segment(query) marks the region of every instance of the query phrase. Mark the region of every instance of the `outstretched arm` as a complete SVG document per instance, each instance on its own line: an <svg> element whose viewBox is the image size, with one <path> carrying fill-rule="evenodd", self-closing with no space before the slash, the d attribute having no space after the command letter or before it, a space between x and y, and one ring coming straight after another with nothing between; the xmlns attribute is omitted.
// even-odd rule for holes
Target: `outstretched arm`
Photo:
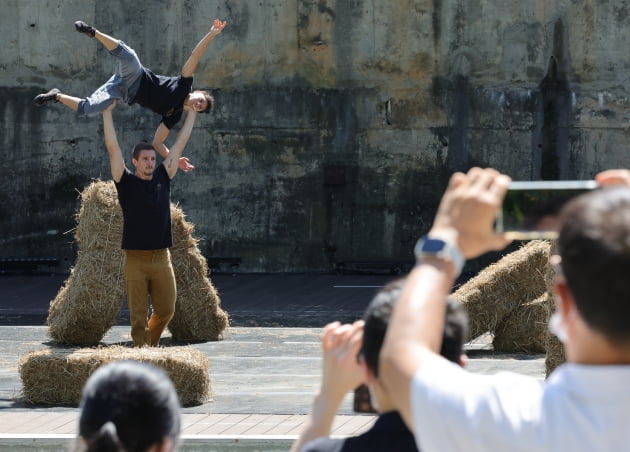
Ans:
<svg viewBox="0 0 630 452"><path fill-rule="evenodd" d="M169 148L164 144L171 130L162 123L161 122L159 126L156 130L153 140L152 145L161 156L165 159L167 158L170 152ZM178 168L184 172L188 172L194 169L194 167L190 162L188 158L184 157L180 157L178 163Z"/></svg>
<svg viewBox="0 0 630 452"><path fill-rule="evenodd" d="M190 137L196 117L196 112L193 110L188 111L183 125L178 134L174 144L171 148L166 159L163 163L170 178L172 179L177 172L179 160Z"/></svg>
<svg viewBox="0 0 630 452"><path fill-rule="evenodd" d="M198 43L193 50L190 56L184 65L181 72L183 77L192 77L199 63L200 58L205 52L210 43L223 29L228 22L215 19L210 30Z"/></svg>
<svg viewBox="0 0 630 452"><path fill-rule="evenodd" d="M109 155L110 161L111 173L114 181L119 182L125 169L124 159L121 148L118 143L116 134L113 122L112 111L115 108L116 102L115 102L105 110L102 113L103 118L105 143Z"/></svg>
<svg viewBox="0 0 630 452"><path fill-rule="evenodd" d="M380 355L379 366L380 375L398 410L408 426L413 431L412 407L410 399L410 384L417 370L421 368L430 371L426 364L439 354L443 331L445 311L444 301L449 293L456 277L454 263L446 258L435 256L421 259L408 276L403 290L393 310ZM493 225L496 215L507 190L510 179L494 170L473 168L466 174L456 173L452 176L447 189L441 200L433 225L429 233L430 237L442 240L459 249L465 258L474 258L488 251L502 249L510 242L504 235L495 233Z"/></svg>
<svg viewBox="0 0 630 452"><path fill-rule="evenodd" d="M325 326L321 340L323 368L321 385L319 393L315 397L307 423L297 440L292 445L291 452L297 452L307 443L317 438L330 436L333 423L339 407L347 394L364 382L365 375L363 370L357 361L357 356L360 350L362 342L364 322L361 320L350 324L341 325L338 321Z"/></svg>

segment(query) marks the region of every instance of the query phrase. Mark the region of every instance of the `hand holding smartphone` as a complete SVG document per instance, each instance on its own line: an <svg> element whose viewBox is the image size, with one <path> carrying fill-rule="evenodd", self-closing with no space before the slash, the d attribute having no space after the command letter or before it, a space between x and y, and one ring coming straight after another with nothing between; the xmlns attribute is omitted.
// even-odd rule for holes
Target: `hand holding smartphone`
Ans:
<svg viewBox="0 0 630 452"><path fill-rule="evenodd" d="M600 186L593 180L571 180L569 181L513 181L510 185L501 209L498 213L495 225L496 232L505 233L507 237L513 240L556 239L559 232L558 215L565 204L574 197Z"/></svg>

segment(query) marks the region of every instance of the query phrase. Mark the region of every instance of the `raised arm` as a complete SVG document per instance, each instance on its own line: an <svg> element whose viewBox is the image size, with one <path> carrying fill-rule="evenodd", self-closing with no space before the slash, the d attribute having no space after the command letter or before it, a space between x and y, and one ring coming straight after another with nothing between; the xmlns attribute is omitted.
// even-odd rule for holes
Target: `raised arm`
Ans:
<svg viewBox="0 0 630 452"><path fill-rule="evenodd" d="M303 430L292 446L291 452L298 452L307 443L318 438L330 436L337 411L347 394L365 381L365 374L357 360L357 356L360 350L362 342L364 322L360 320L351 324L342 325L337 321L325 326L321 340L323 368L320 390L313 402L309 417Z"/></svg>
<svg viewBox="0 0 630 452"><path fill-rule="evenodd" d="M193 110L189 110L186 115L186 118L182 127L180 130L174 143L170 150L166 159L163 163L170 178L172 179L177 172L179 160L190 137L193 128L197 113Z"/></svg>
<svg viewBox="0 0 630 452"><path fill-rule="evenodd" d="M156 130L153 140L152 145L161 156L165 159L167 158L170 152L169 148L164 144L171 130L162 123L161 122L159 126ZM189 159L185 157L181 157L178 162L178 168L184 172L188 172L194 169L194 166L190 163Z"/></svg>
<svg viewBox="0 0 630 452"><path fill-rule="evenodd" d="M115 102L105 110L102 113L103 118L105 143L109 155L112 178L115 182L119 182L125 169L124 159L121 148L118 143L116 134L113 122L112 111L115 108L116 102Z"/></svg>
<svg viewBox="0 0 630 452"><path fill-rule="evenodd" d="M205 52L209 44L223 29L228 22L215 19L209 32L198 42L182 69L181 74L185 77L192 77L199 63L200 58Z"/></svg>
<svg viewBox="0 0 630 452"><path fill-rule="evenodd" d="M413 431L410 396L410 384L418 368L430 369L425 365L439 355L443 331L445 311L445 300L451 289L457 275L454 263L446 257L433 256L421 259L407 278L404 288L392 314L380 355L379 368L381 377L395 404L409 428ZM472 168L467 174L457 173L452 176L447 189L440 203L429 237L441 240L459 249L465 258L474 258L488 251L503 249L509 242L506 236L494 233L493 223L509 183L509 178L491 169Z"/></svg>

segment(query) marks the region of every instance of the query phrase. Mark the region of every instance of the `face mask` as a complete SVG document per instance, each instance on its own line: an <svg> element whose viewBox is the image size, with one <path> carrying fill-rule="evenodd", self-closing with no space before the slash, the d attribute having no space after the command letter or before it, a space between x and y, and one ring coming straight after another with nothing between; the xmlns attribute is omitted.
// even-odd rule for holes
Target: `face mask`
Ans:
<svg viewBox="0 0 630 452"><path fill-rule="evenodd" d="M556 336L562 343L566 343L567 339L567 335L566 328L562 321L560 313L555 311L550 318L548 327L550 332Z"/></svg>

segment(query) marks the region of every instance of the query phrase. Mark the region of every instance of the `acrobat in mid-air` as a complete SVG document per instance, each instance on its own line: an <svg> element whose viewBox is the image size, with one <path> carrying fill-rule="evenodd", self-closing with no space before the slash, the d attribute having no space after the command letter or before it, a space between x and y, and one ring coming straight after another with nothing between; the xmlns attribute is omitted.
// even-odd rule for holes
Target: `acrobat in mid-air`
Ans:
<svg viewBox="0 0 630 452"><path fill-rule="evenodd" d="M213 98L207 91L192 90L193 76L201 58L210 43L226 26L226 22L216 19L208 32L197 44L183 66L179 76L170 76L158 75L142 65L135 51L122 41L103 33L82 21L78 21L74 24L77 31L97 40L117 59L116 70L109 80L88 97L80 98L68 95L55 88L34 98L35 105L40 106L52 101L59 102L81 114L94 114L102 112L118 99L131 105L136 103L161 115L161 121L154 135L153 146L165 159L170 151L164 143L174 125L178 123L184 110L209 113L215 103ZM194 168L185 157L178 162L181 170L188 171Z"/></svg>

